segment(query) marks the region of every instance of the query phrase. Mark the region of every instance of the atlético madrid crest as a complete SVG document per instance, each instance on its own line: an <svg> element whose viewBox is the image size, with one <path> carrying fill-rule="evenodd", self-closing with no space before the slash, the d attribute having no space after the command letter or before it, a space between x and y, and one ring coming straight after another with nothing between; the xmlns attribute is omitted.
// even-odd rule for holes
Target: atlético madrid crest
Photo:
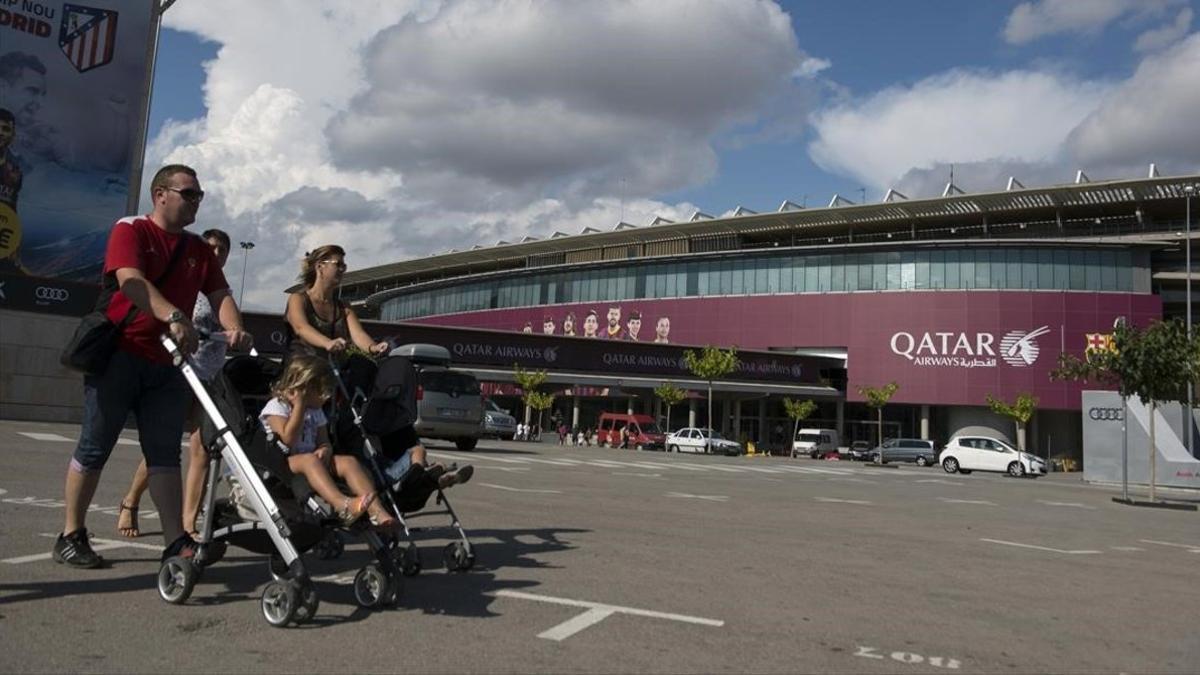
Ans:
<svg viewBox="0 0 1200 675"><path fill-rule="evenodd" d="M61 50L77 71L81 73L108 64L113 59L117 32L118 12L73 4L64 4L59 35L59 43Z"/></svg>

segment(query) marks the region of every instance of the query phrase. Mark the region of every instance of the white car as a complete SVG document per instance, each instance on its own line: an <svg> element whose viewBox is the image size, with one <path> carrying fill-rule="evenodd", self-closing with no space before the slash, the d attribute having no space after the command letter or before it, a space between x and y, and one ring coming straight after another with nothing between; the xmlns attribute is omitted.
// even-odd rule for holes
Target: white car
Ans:
<svg viewBox="0 0 1200 675"><path fill-rule="evenodd" d="M665 443L667 452L679 452L702 453L708 452L707 448L708 440L707 436L711 433L711 429L689 428L680 429L667 435ZM712 433L711 445L713 453L735 456L742 454L742 448L740 444L734 441L723 438L720 432Z"/></svg>
<svg viewBox="0 0 1200 675"><path fill-rule="evenodd" d="M1006 472L1015 477L1028 476L1035 477L1046 474L1047 468L1044 460L1029 453L1019 451L1004 441L992 437L976 436L964 436L952 438L942 450L939 456L939 461L945 472L968 474L976 470L983 471Z"/></svg>

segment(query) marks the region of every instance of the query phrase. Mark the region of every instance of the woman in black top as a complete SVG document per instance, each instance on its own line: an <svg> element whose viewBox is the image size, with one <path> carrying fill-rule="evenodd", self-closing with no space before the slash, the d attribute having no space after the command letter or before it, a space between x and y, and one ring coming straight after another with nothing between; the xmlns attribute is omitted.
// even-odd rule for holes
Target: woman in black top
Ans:
<svg viewBox="0 0 1200 675"><path fill-rule="evenodd" d="M335 296L346 268L344 250L338 245L326 245L309 252L301 263L301 275L305 288L289 295L286 309L288 350L289 355L300 353L316 355L322 357L332 353L339 362L344 362L346 349L352 344L370 354L383 354L389 350L388 342L375 342L362 326L354 311Z"/></svg>

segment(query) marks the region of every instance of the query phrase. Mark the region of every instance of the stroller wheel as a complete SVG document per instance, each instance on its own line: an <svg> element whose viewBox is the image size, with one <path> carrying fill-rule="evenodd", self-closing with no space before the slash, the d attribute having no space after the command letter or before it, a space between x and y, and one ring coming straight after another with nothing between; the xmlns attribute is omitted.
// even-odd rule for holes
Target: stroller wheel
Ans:
<svg viewBox="0 0 1200 675"><path fill-rule="evenodd" d="M466 545L461 540L447 545L443 551L443 557L447 571L461 571L465 572L473 567L475 560L474 554L468 550Z"/></svg>
<svg viewBox="0 0 1200 675"><path fill-rule="evenodd" d="M341 556L344 551L344 544L337 532L331 531L313 547L313 552L318 559L325 560L335 559Z"/></svg>
<svg viewBox="0 0 1200 675"><path fill-rule="evenodd" d="M295 614L294 619L297 625L305 623L313 618L316 614L319 604L319 600L315 588L310 581L308 582L292 582L296 585L299 598L299 606Z"/></svg>
<svg viewBox="0 0 1200 675"><path fill-rule="evenodd" d="M286 580L275 580L267 584L262 596L261 605L263 614L269 624L275 627L284 627L296 617L300 603L298 590L294 584Z"/></svg>
<svg viewBox="0 0 1200 675"><path fill-rule="evenodd" d="M190 560L173 555L161 564L158 576L158 588L160 596L164 601L173 604L181 604L185 602L193 591L199 575L196 567Z"/></svg>
<svg viewBox="0 0 1200 675"><path fill-rule="evenodd" d="M355 577L353 586L355 598L361 607L368 608L377 606L388 601L394 590L388 577L376 564L372 563L361 568Z"/></svg>

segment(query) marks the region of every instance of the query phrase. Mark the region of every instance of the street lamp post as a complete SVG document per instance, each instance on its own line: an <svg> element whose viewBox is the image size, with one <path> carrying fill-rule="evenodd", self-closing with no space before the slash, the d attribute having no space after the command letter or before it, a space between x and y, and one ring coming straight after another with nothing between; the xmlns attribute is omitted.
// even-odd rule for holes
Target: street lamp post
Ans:
<svg viewBox="0 0 1200 675"><path fill-rule="evenodd" d="M1191 246L1191 220L1190 209L1192 198L1196 191L1196 185L1189 185L1184 188L1186 199L1186 215L1185 230L1186 234L1185 249L1185 301L1186 305L1185 309L1187 338L1190 345L1192 338L1192 308L1191 277L1192 273L1190 252ZM1188 388L1188 402L1186 419L1187 443L1189 454L1195 457L1193 445L1194 403L1194 381L1190 381Z"/></svg>
<svg viewBox="0 0 1200 675"><path fill-rule="evenodd" d="M248 256L249 251L255 247L254 241L243 241L238 243L244 252L241 285L239 293L238 304L239 307L243 307L243 302L245 281Z"/></svg>

